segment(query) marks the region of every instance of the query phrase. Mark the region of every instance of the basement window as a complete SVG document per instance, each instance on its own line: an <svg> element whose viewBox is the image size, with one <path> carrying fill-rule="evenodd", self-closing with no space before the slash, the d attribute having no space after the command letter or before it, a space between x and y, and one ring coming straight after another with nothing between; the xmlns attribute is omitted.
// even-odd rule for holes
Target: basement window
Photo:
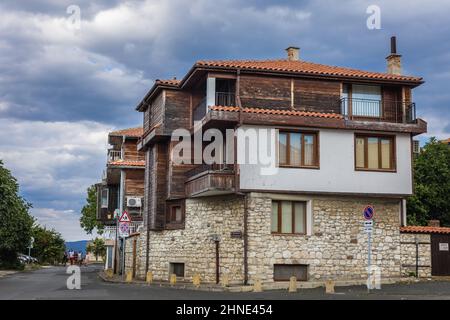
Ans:
<svg viewBox="0 0 450 320"><path fill-rule="evenodd" d="M307 265L291 264L275 264L274 267L274 281L289 281L292 276L296 277L297 281L307 281L307 271L308 267Z"/></svg>
<svg viewBox="0 0 450 320"><path fill-rule="evenodd" d="M185 264L183 263L170 263L170 274L174 274L178 277L184 277L185 273Z"/></svg>

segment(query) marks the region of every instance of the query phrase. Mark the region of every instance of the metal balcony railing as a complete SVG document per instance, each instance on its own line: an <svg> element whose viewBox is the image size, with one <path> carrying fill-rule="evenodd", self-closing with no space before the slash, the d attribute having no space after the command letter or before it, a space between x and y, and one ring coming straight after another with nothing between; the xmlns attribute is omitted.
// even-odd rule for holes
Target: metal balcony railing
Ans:
<svg viewBox="0 0 450 320"><path fill-rule="evenodd" d="M115 161L122 160L122 151L118 150L108 150L108 162L113 162Z"/></svg>
<svg viewBox="0 0 450 320"><path fill-rule="evenodd" d="M117 227L114 224L113 226L109 225L110 226L104 226L104 230L101 236L105 239L115 239ZM141 231L141 230L143 226L143 222L141 221L134 221L136 222L131 222L129 226L130 228L130 234L132 234Z"/></svg>
<svg viewBox="0 0 450 320"><path fill-rule="evenodd" d="M364 119L400 123L414 123L416 119L415 103L392 100L377 100L353 98L341 98L341 113L348 119Z"/></svg>

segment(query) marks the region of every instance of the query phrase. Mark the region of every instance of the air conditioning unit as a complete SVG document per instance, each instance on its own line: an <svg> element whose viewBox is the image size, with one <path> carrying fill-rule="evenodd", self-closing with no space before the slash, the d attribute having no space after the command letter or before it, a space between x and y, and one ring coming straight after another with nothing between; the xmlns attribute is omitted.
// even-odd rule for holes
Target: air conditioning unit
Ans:
<svg viewBox="0 0 450 320"><path fill-rule="evenodd" d="M137 208L135 207L140 207L142 206L142 202L141 197L127 197L127 205L128 207L132 207Z"/></svg>

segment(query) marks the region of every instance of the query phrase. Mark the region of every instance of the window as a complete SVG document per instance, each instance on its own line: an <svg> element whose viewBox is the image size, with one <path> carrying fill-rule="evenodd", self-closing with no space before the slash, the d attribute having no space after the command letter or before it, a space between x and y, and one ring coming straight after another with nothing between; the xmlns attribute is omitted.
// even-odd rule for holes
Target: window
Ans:
<svg viewBox="0 0 450 320"><path fill-rule="evenodd" d="M178 277L184 277L185 273L185 264L183 263L170 263L170 274L174 274Z"/></svg>
<svg viewBox="0 0 450 320"><path fill-rule="evenodd" d="M306 234L306 202L278 201L272 201L271 229L271 233L296 234Z"/></svg>
<svg viewBox="0 0 450 320"><path fill-rule="evenodd" d="M393 171L396 169L395 152L395 138L392 136L375 136L355 135L355 166L357 170L370 170Z"/></svg>
<svg viewBox="0 0 450 320"><path fill-rule="evenodd" d="M167 206L166 219L166 223L169 224L183 224L184 222L184 207L183 203L179 202L175 202L173 203L169 203Z"/></svg>
<svg viewBox="0 0 450 320"><path fill-rule="evenodd" d="M307 265L297 265L279 264L275 264L274 267L274 280L277 281L289 281L292 276L296 277L298 281L307 281Z"/></svg>
<svg viewBox="0 0 450 320"><path fill-rule="evenodd" d="M351 115L361 117L376 117L378 118L382 116L382 102L381 87L377 86L369 85L345 84L343 87L342 98L344 98L344 110L345 114L349 114L351 108Z"/></svg>
<svg viewBox="0 0 450 320"><path fill-rule="evenodd" d="M101 208L108 208L108 200L109 190L107 189L102 189L101 192Z"/></svg>
<svg viewBox="0 0 450 320"><path fill-rule="evenodd" d="M280 131L278 141L278 161L280 166L293 167L318 167L318 140L317 133L299 132L284 132Z"/></svg>

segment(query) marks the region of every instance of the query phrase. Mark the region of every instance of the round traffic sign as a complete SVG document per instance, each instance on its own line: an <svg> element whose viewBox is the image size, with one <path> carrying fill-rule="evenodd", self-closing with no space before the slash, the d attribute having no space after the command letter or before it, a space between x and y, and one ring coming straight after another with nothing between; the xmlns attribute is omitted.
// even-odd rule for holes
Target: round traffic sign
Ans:
<svg viewBox="0 0 450 320"><path fill-rule="evenodd" d="M372 206L368 206L364 208L363 215L366 220L372 220L373 218L374 212L374 208Z"/></svg>

